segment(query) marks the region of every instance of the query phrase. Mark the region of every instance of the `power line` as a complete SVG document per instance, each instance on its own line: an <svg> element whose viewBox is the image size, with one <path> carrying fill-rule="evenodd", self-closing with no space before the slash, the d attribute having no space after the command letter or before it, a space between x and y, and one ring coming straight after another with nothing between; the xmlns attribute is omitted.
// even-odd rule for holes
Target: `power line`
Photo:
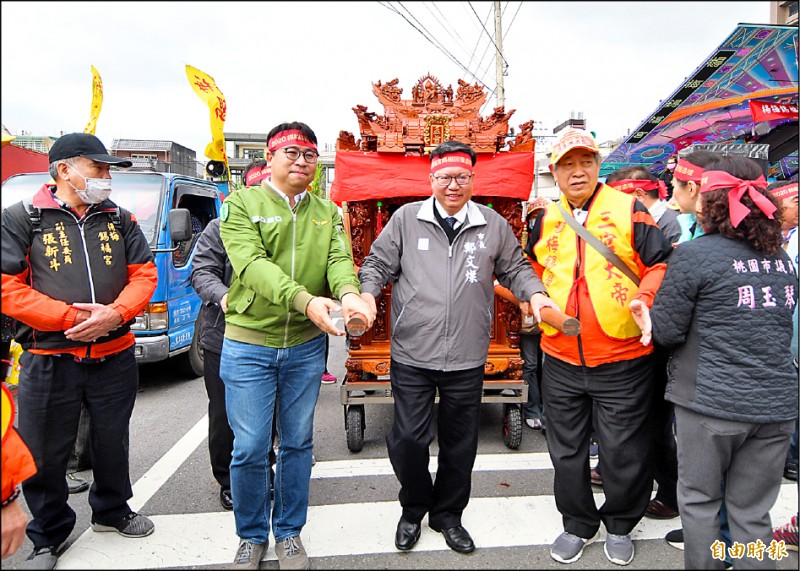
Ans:
<svg viewBox="0 0 800 571"><path fill-rule="evenodd" d="M437 6L435 2L423 2L423 3L428 11L433 17L436 22L440 24L445 31L453 40L457 42L464 51L468 51L463 42L463 40L455 27L451 25L449 26L455 34L455 36L450 31L446 25L448 20ZM429 5L430 3L439 15L434 14Z"/></svg>
<svg viewBox="0 0 800 571"><path fill-rule="evenodd" d="M503 35L503 39L505 39L506 35L510 32L511 27L515 21L516 17L520 10L522 6L523 2L520 0L519 5L517 8L516 12L515 12L509 25ZM508 6L508 3L505 5ZM504 11L505 13L505 8Z"/></svg>
<svg viewBox="0 0 800 571"><path fill-rule="evenodd" d="M481 72L483 65L482 63L491 44L487 43L483 53L479 59L475 60L475 54L482 39L482 36L479 32L476 44L471 53L469 62L465 68L472 69L473 59L475 61L476 71L472 73L473 77L477 78L480 84L486 85L485 77L488 72L490 62L486 66L483 72ZM459 43L464 52L469 52L464 45L460 34L456 33L461 41ZM463 2L459 4L465 11L468 18L471 19L472 15L467 10ZM447 31L445 24L439 18L434 15L434 17L441 26ZM433 4L442 19L448 20L441 11ZM487 22L492 13L491 7L486 17ZM477 24L481 25L480 20ZM480 28L477 29L480 33Z"/></svg>
<svg viewBox="0 0 800 571"><path fill-rule="evenodd" d="M481 26L486 34L490 39L495 47L495 50L499 52L500 51L496 44L494 39L483 24L481 21ZM474 8L469 1L468 4L477 18L480 20ZM506 66L509 65L501 52L501 57L503 57L503 61Z"/></svg>
<svg viewBox="0 0 800 571"><path fill-rule="evenodd" d="M451 53L441 45L437 45L429 36L430 32L424 32L407 18L407 17L394 7L387 3L379 2L379 4L393 11L402 17L429 42L435 47L441 51L453 62L467 73L473 77L476 81L481 82L478 78ZM419 23L418 21L402 3L398 3L413 19ZM424 27L420 22L420 26Z"/></svg>
<svg viewBox="0 0 800 571"><path fill-rule="evenodd" d="M492 55L486 63L482 73L480 75L481 81L485 84L485 79L487 74L488 74L494 59ZM486 58L488 51L492 44L491 37L489 42L487 42L486 46L478 62L478 68L479 70L485 65L482 63ZM489 11L484 21L488 21L491 16L493 12L493 7L490 6ZM483 36L479 33L479 42ZM478 22L483 26L485 25L484 22Z"/></svg>
<svg viewBox="0 0 800 571"><path fill-rule="evenodd" d="M478 32L478 37L476 41L475 45L470 56L470 60L468 65L471 65L482 39L482 35ZM488 50L489 45L488 43L482 55L476 62L477 69L480 70L481 63L486 54L486 50ZM467 11L464 3L458 3L460 5L467 15L467 17L471 19L471 15ZM487 15L486 19L488 19L491 14L491 10ZM480 25L484 25L480 21L479 22Z"/></svg>

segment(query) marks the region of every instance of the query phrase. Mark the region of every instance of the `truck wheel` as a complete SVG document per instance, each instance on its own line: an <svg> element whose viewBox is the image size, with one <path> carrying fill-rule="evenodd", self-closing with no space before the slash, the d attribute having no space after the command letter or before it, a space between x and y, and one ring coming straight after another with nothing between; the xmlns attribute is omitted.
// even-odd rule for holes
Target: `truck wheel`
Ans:
<svg viewBox="0 0 800 571"><path fill-rule="evenodd" d="M347 443L348 449L352 452L358 452L362 450L363 446L363 440L365 420L364 415L364 405L350 405L347 411L346 418L346 427Z"/></svg>
<svg viewBox="0 0 800 571"><path fill-rule="evenodd" d="M511 404L504 404L503 427L502 425L503 438L505 445L511 449L516 449L520 446L522 437L522 416L520 406Z"/></svg>
<svg viewBox="0 0 800 571"><path fill-rule="evenodd" d="M199 319L195 325L194 335L192 341L189 351L178 356L179 360L179 366L182 374L195 378L200 377L204 375L204 364L203 349L200 343L199 324Z"/></svg>

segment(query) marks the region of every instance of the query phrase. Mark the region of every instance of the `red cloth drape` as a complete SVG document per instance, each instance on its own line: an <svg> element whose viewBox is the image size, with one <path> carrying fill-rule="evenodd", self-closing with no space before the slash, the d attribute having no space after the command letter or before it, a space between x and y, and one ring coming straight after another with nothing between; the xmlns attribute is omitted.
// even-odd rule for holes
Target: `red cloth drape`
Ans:
<svg viewBox="0 0 800 571"><path fill-rule="evenodd" d="M431 188L428 176L430 172L430 157L393 155L355 151L340 151L336 153L334 180L331 189L331 199L340 206L343 201L354 201L400 197L431 196ZM479 154L475 167L474 196L500 196L527 200L532 189L534 173L534 154L530 152L507 152L490 155Z"/></svg>

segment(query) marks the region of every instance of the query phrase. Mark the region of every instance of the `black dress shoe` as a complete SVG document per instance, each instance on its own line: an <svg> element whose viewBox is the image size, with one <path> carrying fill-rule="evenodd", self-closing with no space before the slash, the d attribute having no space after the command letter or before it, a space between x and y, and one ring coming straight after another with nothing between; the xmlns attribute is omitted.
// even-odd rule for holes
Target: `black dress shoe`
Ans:
<svg viewBox="0 0 800 571"><path fill-rule="evenodd" d="M431 526L432 530L442 533L448 546L455 551L466 554L475 550L475 545L468 531L460 525L452 527L440 529Z"/></svg>
<svg viewBox="0 0 800 571"><path fill-rule="evenodd" d="M784 471L784 478L795 481L799 480L798 479L798 465L794 464L786 463Z"/></svg>
<svg viewBox="0 0 800 571"><path fill-rule="evenodd" d="M649 503L646 509L645 516L657 519L671 519L677 517L679 514L678 510L672 508L654 497Z"/></svg>
<svg viewBox="0 0 800 571"><path fill-rule="evenodd" d="M398 550L405 551L411 550L417 542L420 536L421 530L419 523L413 523L401 518L398 522L395 539L395 545Z"/></svg>
<svg viewBox="0 0 800 571"><path fill-rule="evenodd" d="M219 498L220 496L220 502L223 508L228 511L233 510L233 503L230 489L221 488Z"/></svg>

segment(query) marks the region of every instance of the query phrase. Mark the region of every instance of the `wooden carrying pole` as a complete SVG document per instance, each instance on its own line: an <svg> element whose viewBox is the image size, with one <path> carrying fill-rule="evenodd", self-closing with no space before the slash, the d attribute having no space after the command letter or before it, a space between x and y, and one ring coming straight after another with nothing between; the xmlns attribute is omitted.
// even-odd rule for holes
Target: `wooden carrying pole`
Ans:
<svg viewBox="0 0 800 571"><path fill-rule="evenodd" d="M581 326L580 322L577 318L569 316L558 310L551 307L542 307L540 311L541 320L551 326L568 336L576 336L580 334L581 330Z"/></svg>

